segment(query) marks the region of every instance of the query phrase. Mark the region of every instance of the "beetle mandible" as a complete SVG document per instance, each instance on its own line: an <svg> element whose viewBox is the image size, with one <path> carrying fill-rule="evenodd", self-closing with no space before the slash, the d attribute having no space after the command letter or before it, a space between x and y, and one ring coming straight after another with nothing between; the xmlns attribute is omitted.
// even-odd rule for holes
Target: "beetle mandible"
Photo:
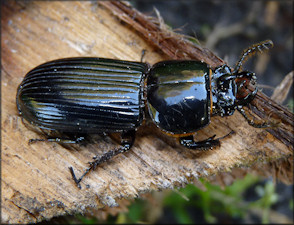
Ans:
<svg viewBox="0 0 294 225"><path fill-rule="evenodd" d="M78 188L83 177L100 164L110 159L116 155L128 151L134 143L136 129L142 124L146 114L149 114L156 126L167 134L173 135L179 139L180 144L190 149L197 149L201 150L220 145L220 138L215 138L215 135L205 140L196 142L193 138L193 134L209 124L212 116L218 115L222 117L232 115L235 110L239 111L251 126L259 128L270 126L267 122L257 123L249 118L242 107L253 100L257 92L257 86L252 92L247 88L250 83L255 84L257 78L253 72L242 70L242 64L247 58L255 53L260 52L273 46L272 41L267 40L252 46L245 50L233 70L227 65L220 66L213 70L206 63L193 60L179 60L163 61L151 66L147 63L88 57L68 58L51 61L38 66L27 73L18 88L16 100L19 114L30 123L44 129L56 131L63 133L81 134L90 133L107 133L120 132L122 137L121 147L110 151L100 156L96 156L90 165L79 179L76 178L72 167L69 169ZM55 138L45 140L75 143L84 140L82 136L74 140ZM31 139L35 141L44 139Z"/></svg>

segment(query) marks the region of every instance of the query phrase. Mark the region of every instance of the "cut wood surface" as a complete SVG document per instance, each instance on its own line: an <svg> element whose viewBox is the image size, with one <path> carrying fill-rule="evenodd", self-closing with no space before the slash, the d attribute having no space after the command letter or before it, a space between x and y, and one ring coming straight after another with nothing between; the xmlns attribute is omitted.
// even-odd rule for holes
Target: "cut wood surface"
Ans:
<svg viewBox="0 0 294 225"><path fill-rule="evenodd" d="M151 64L168 59L195 59L204 61L213 67L223 64L225 62L208 50L196 45L168 29L156 19L145 16L128 5L120 2L104 2L52 1L7 1L2 4L1 49L1 94L2 98L1 137L2 148L1 157L1 203L3 223L20 223L37 222L54 216L84 212L109 206L117 206L119 199L133 198L143 193L153 190L169 189L197 181L201 177L211 179L217 174L229 173L236 168L240 168L259 171L262 175L270 175L288 183L293 183L293 114L283 107L259 92L250 109L257 118L267 119L272 118L281 123L274 129L256 129L248 125L244 118L237 112L228 118L214 117L209 126L198 132L195 138L201 140L213 135L222 136L233 130L235 134L223 140L221 147L208 151L191 151L180 146L175 138L162 134L152 123L146 123L138 129L135 143L132 149L126 153L117 156L108 162L101 165L84 178L81 190L77 188L67 167L73 166L78 176L82 174L91 158L119 146L107 136L92 135L87 138L87 145L62 145L57 143L39 142L29 145L28 141L32 138L43 138L39 134L25 126L18 114L15 100L17 88L28 71L38 65L47 61L59 58L79 56L93 56L125 60L140 61L142 49L147 51L144 60Z"/></svg>

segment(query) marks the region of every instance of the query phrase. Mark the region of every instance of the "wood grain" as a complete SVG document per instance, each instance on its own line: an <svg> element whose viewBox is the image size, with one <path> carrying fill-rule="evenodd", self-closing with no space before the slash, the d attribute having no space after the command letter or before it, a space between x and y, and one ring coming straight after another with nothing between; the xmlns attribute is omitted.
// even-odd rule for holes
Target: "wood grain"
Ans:
<svg viewBox="0 0 294 225"><path fill-rule="evenodd" d="M25 126L17 112L15 99L17 87L30 69L44 62L58 58L80 56L94 56L118 59L140 61L142 49L148 50L145 59L150 65L169 58L195 58L208 62L214 67L224 62L208 50L189 42L183 37L161 28L160 23L141 14L128 5L120 2L91 2L65 1L61 2L33 1L8 1L2 4L1 49L1 92L2 96L1 135L2 146L1 159L2 223L30 223L52 218L54 216L84 212L109 206L117 206L119 199L133 198L143 193L153 190L169 189L196 181L201 177L210 178L219 173L229 172L235 168L263 168L267 165L276 165L270 175L282 171L285 181L292 182L293 164L292 114L274 102L261 100L251 106L255 115L263 118L272 113L282 123L281 127L273 131L253 128L237 113L227 118L214 117L209 126L197 133L196 139L201 140L215 134L220 137L234 129L236 134L222 141L222 146L214 150L202 152L191 151L181 147L174 138L162 134L153 124L147 123L139 128L134 146L129 152L118 156L89 174L83 181L81 191L76 187L67 168L73 166L79 176L83 172L94 155L100 154L118 146L110 138L97 135L89 136L87 145L62 145L55 143L40 142L29 145L28 140L32 138L41 138L39 134ZM278 109L273 112L272 104Z"/></svg>

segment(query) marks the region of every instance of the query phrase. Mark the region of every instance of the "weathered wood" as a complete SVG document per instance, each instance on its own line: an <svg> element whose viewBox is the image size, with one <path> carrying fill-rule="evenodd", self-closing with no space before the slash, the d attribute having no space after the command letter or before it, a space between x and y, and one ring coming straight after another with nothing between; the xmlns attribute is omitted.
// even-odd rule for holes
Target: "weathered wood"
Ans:
<svg viewBox="0 0 294 225"><path fill-rule="evenodd" d="M276 173L278 179L282 178L286 182L292 182L293 166L293 114L260 93L251 108L256 117L266 118L270 117L280 121L280 126L275 129L253 129L238 113L228 118L213 117L212 124L199 132L196 137L200 140L212 135L222 136L232 130L237 131L235 135L222 141L222 147L211 151L201 152L188 150L181 147L174 138L163 135L153 124L147 124L139 128L134 146L129 152L118 156L89 174L82 183L82 191L76 187L68 170L68 166L73 166L78 174L82 173L93 156L117 147L109 138L96 135L89 137L89 142L86 146L39 142L28 146L29 138L40 138L39 134L27 128L22 122L17 113L15 98L17 88L27 71L46 61L64 57L81 56L94 56L139 61L143 49L147 50L145 60L151 64L165 59L188 58L202 60L215 67L224 62L208 50L196 45L167 29L155 20L145 16L126 4L119 2L80 2L76 1L52 2L35 1L31 2L8 1L2 5L1 50L2 78L1 82L2 100L1 136L2 150L1 155L2 223L19 223L36 222L56 216L78 212L84 212L93 208L99 209L105 206L116 206L119 199L132 198L145 192L182 186L201 177L209 179L218 173L229 172L235 168L263 168L266 164L267 172Z"/></svg>

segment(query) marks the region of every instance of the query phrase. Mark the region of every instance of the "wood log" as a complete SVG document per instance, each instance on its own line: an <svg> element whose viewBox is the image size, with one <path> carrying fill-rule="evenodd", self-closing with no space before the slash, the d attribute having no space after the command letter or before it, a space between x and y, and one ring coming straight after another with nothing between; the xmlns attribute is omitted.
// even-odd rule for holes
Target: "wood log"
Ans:
<svg viewBox="0 0 294 225"><path fill-rule="evenodd" d="M120 199L131 199L151 190L171 189L177 187L182 187L201 178L213 179L217 174L230 174L234 169L255 170L265 175L275 176L285 182L293 184L293 114L260 92L250 107L251 113L256 117L262 119L272 118L280 122L279 127L272 129L256 129L248 125L242 116L238 113L226 118L214 117L209 126L198 132L195 138L201 140L216 134L218 138L234 130L235 134L223 140L221 147L208 151L191 151L180 146L175 138L164 135L151 123L147 123L138 129L134 146L131 150L104 163L84 178L81 190L76 187L67 167L73 166L78 176L83 173L92 157L106 152L119 146L107 136L91 135L86 145L69 145L45 142L39 142L29 145L28 141L32 138L43 138L39 134L28 128L18 115L15 99L17 88L28 71L41 63L58 58L81 56L93 56L126 60L140 61L142 49L148 51L144 60L151 64L168 59L200 59L213 67L226 63L210 51L188 40L182 35L177 34L166 28L160 20L145 16L124 2L90 2L66 1L62 2L32 1L27 2L17 1L6 1L2 6L1 48L2 52L1 66L2 82L2 122L1 136L2 140L1 169L1 206L2 210L1 219L3 223L31 223L49 219L55 216L86 212L92 209L100 209L106 206L117 206Z"/></svg>

